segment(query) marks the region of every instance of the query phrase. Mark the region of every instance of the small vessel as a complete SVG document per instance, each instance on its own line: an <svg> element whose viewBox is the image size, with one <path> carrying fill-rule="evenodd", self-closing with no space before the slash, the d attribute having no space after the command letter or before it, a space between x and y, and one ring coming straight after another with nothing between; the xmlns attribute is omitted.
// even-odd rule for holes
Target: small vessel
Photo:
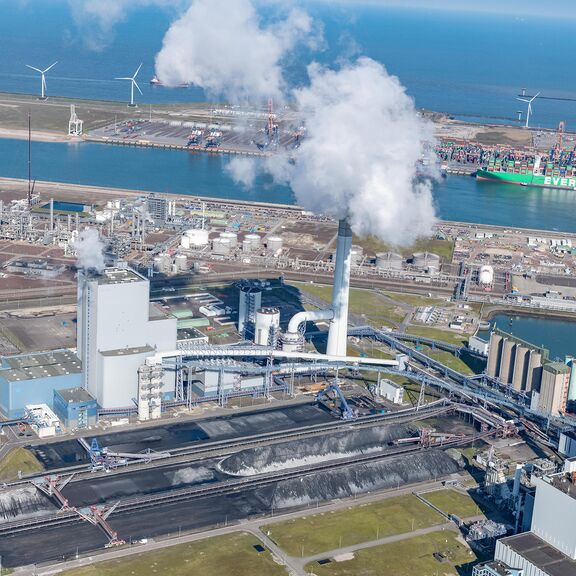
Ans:
<svg viewBox="0 0 576 576"><path fill-rule="evenodd" d="M150 85L157 86L163 86L163 84L161 80L155 75L149 80ZM178 87L183 88L187 88L191 85L188 83L183 83L178 85Z"/></svg>

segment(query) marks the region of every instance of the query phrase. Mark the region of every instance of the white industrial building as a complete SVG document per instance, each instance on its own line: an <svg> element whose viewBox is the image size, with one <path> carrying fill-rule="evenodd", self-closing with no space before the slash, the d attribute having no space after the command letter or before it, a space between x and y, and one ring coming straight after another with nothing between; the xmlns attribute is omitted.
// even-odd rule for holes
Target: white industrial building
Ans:
<svg viewBox="0 0 576 576"><path fill-rule="evenodd" d="M574 518L576 518L576 459L567 459L565 463L564 472L545 476L541 478L532 477L532 481L536 487L534 506L530 531L498 540L496 544L495 559L513 569L518 570L524 576L576 576L576 532L574 528Z"/></svg>
<svg viewBox="0 0 576 576"><path fill-rule="evenodd" d="M157 307L149 303L149 281L129 268L107 268L100 274L80 270L78 282L78 312L77 343L78 355L83 364L84 386L103 409L133 407L138 394L138 370L148 357L157 353L176 349L177 319L167 316ZM170 382L164 382L165 386L170 386Z"/></svg>
<svg viewBox="0 0 576 576"><path fill-rule="evenodd" d="M401 386L385 378L381 378L378 383L378 387L377 394L381 397L395 404L402 404L404 400L404 388Z"/></svg>

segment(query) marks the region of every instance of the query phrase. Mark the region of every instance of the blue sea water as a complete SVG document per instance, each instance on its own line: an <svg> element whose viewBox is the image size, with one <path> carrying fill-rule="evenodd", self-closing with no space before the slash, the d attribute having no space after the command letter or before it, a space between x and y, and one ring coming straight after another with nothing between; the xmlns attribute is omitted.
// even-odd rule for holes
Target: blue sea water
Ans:
<svg viewBox="0 0 576 576"><path fill-rule="evenodd" d="M295 85L305 81L305 66L311 57L327 64L364 54L378 60L401 79L418 106L473 118L514 119L523 105L514 98L524 86L530 94L541 90L543 95L576 98L576 78L570 71L573 31L573 20L529 17L390 8L351 2L347 4L307 1L303 4L324 27L324 49L314 53L303 51L288 60L288 77ZM154 74L154 56L162 46L162 39L176 13L153 6L137 6L105 36L105 43L98 52L87 47L93 35L91 29L77 25L67 0L44 0L32 2L1 0L0 5L0 37L2 41L2 57L0 61L0 91L33 93L39 90L39 77L24 64L45 67L55 61L60 61L48 78L48 93L69 97L123 100L128 98L129 86L113 77L130 75L143 62L140 78L144 102L198 101L209 98L198 89L171 89L149 86L148 81ZM561 119L567 121L567 130L572 127L576 102L538 100L534 106L533 126L556 126Z"/></svg>
<svg viewBox="0 0 576 576"><path fill-rule="evenodd" d="M230 157L223 154L115 146L95 143L55 143L33 142L32 147L32 171L34 179L169 193L281 203L294 203L294 196L288 187L276 185L268 177L260 175L249 189L234 182L226 170ZM438 216L446 220L576 232L576 221L573 216L574 191L543 189L479 182L471 177L449 176L435 184L434 193ZM27 141L0 139L0 175L7 177L27 178Z"/></svg>

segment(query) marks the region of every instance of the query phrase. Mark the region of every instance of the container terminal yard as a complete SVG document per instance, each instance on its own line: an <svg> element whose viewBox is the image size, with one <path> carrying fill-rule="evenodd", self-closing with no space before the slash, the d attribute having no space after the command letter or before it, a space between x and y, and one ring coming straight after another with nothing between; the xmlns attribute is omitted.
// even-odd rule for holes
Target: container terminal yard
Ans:
<svg viewBox="0 0 576 576"><path fill-rule="evenodd" d="M430 236L404 249L353 235L348 224L294 206L6 179L0 180L0 412L0 517L0 564L26 574L51 573L191 539L248 531L289 573L300 574L358 551L339 542L315 551L285 554L276 531L283 522L315 522L325 514L348 513L355 500L368 507L409 497L437 516L442 528L460 539L470 560L489 558L497 537L530 529L535 485L569 465L575 424L576 374L570 360L550 358L547 349L498 330L489 333L491 317L500 311L576 319L576 234L439 221ZM195 106L129 110L112 103L71 102L55 98L41 104L25 96L1 95L3 136L25 137L24 108L32 107L36 139L83 139L120 144L259 155L297 147L307 133L292 110ZM562 166L549 177L571 178L573 136L562 130L528 130L503 126L473 126L431 113L439 139L436 151L443 171L472 174L487 164L520 175L537 162ZM403 539L420 537L422 511L412 516ZM429 553L437 562L457 562L438 548ZM376 529L375 544L390 544Z"/></svg>

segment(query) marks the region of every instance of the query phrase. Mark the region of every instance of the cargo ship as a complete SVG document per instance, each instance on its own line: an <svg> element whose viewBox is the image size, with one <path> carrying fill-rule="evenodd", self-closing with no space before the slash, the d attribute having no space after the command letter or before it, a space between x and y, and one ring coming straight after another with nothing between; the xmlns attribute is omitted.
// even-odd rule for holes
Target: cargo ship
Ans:
<svg viewBox="0 0 576 576"><path fill-rule="evenodd" d="M556 161L543 161L542 157L537 156L521 160L503 159L491 159L486 167L478 169L476 173L476 179L495 182L528 186L576 190L576 166Z"/></svg>

